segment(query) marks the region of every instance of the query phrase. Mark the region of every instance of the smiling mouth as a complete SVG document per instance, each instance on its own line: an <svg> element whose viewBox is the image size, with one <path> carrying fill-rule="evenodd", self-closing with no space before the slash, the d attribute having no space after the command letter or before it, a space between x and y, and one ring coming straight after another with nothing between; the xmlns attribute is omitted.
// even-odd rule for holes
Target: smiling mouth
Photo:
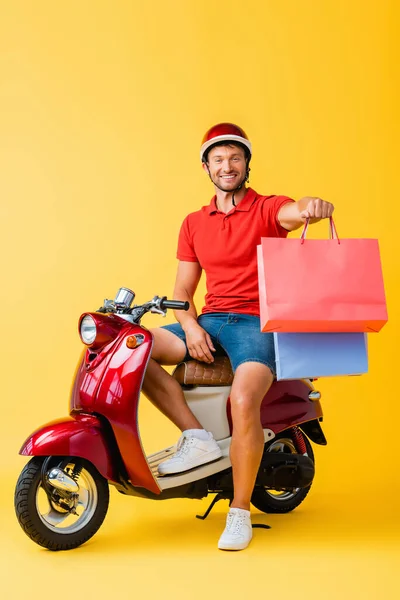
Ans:
<svg viewBox="0 0 400 600"><path fill-rule="evenodd" d="M225 175L221 176L222 179L229 180L234 179L236 176L236 174L231 174L233 175Z"/></svg>

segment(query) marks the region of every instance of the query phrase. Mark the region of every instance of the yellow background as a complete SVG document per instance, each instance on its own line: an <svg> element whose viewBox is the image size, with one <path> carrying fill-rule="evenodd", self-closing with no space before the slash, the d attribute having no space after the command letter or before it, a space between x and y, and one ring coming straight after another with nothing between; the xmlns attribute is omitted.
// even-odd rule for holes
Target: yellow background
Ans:
<svg viewBox="0 0 400 600"><path fill-rule="evenodd" d="M9 598L40 597L65 585L87 590L101 598L122 593L144 593L170 598L289 594L302 598L396 598L400 592L395 566L400 556L398 446L399 416L398 349L399 305L398 232L398 9L395 0L184 1L101 1L63 3L18 1L0 4L0 145L2 321L1 517L2 581ZM341 237L374 237L380 240L390 319L380 335L370 335L370 375L321 381L328 448L316 448L317 477L306 503L292 514L281 517L254 512L254 521L273 524L271 532L257 530L249 550L234 555L218 552L215 545L223 527L226 502L219 504L204 524L193 517L209 503L179 500L155 503L112 495L108 517L96 538L75 552L55 554L40 550L20 530L12 510L13 487L25 461L17 452L27 434L44 422L66 414L70 382L81 347L76 324L82 311L94 310L122 285L134 289L139 303L157 294L171 297L176 269L175 251L179 227L185 215L208 203L213 191L199 164L198 151L203 132L214 123L227 120L241 124L253 141L251 185L262 194L317 195L336 204L336 224ZM175 441L177 430L147 404L141 403L145 447L150 451ZM150 327L173 321L170 314L166 321L152 315L143 322ZM327 236L327 224L314 226L312 236ZM200 310L204 293L203 282L196 299Z"/></svg>

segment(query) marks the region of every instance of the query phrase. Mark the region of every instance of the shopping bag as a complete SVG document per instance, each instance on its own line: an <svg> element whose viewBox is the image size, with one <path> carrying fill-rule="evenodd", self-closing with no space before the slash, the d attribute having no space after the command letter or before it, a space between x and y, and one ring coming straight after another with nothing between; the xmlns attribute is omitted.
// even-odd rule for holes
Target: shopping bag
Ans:
<svg viewBox="0 0 400 600"><path fill-rule="evenodd" d="M297 379L351 375L360 375L368 372L367 334L361 333L274 333L274 339L277 379Z"/></svg>
<svg viewBox="0 0 400 600"><path fill-rule="evenodd" d="M270 238L262 238L258 250L258 265L261 330L267 332L379 332L388 319L378 241L374 239L338 239L332 218L331 221L331 239L319 240L306 239L307 224L300 239Z"/></svg>

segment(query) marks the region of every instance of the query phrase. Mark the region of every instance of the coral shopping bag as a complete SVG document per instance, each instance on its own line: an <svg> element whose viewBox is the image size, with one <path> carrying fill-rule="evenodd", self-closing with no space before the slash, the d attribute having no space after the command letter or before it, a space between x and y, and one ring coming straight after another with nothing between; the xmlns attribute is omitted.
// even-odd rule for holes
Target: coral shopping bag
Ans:
<svg viewBox="0 0 400 600"><path fill-rule="evenodd" d="M347 239L339 240L332 219L330 219L331 239L321 240L305 240L308 222L300 239L270 238L262 238L258 249L258 264L261 326L263 332L378 332L388 320L378 240L372 239Z"/></svg>
<svg viewBox="0 0 400 600"><path fill-rule="evenodd" d="M359 333L274 333L274 341L276 362L277 380L288 379L298 379L347 375L359 375L368 372L367 334Z"/></svg>

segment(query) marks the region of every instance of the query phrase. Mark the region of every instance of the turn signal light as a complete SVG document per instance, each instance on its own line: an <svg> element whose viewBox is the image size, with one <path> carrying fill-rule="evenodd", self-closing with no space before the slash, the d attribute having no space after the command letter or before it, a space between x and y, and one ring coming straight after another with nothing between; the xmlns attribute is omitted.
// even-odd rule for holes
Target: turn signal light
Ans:
<svg viewBox="0 0 400 600"><path fill-rule="evenodd" d="M138 341L136 337L134 336L129 336L126 341L126 344L128 348L133 349L138 346Z"/></svg>

